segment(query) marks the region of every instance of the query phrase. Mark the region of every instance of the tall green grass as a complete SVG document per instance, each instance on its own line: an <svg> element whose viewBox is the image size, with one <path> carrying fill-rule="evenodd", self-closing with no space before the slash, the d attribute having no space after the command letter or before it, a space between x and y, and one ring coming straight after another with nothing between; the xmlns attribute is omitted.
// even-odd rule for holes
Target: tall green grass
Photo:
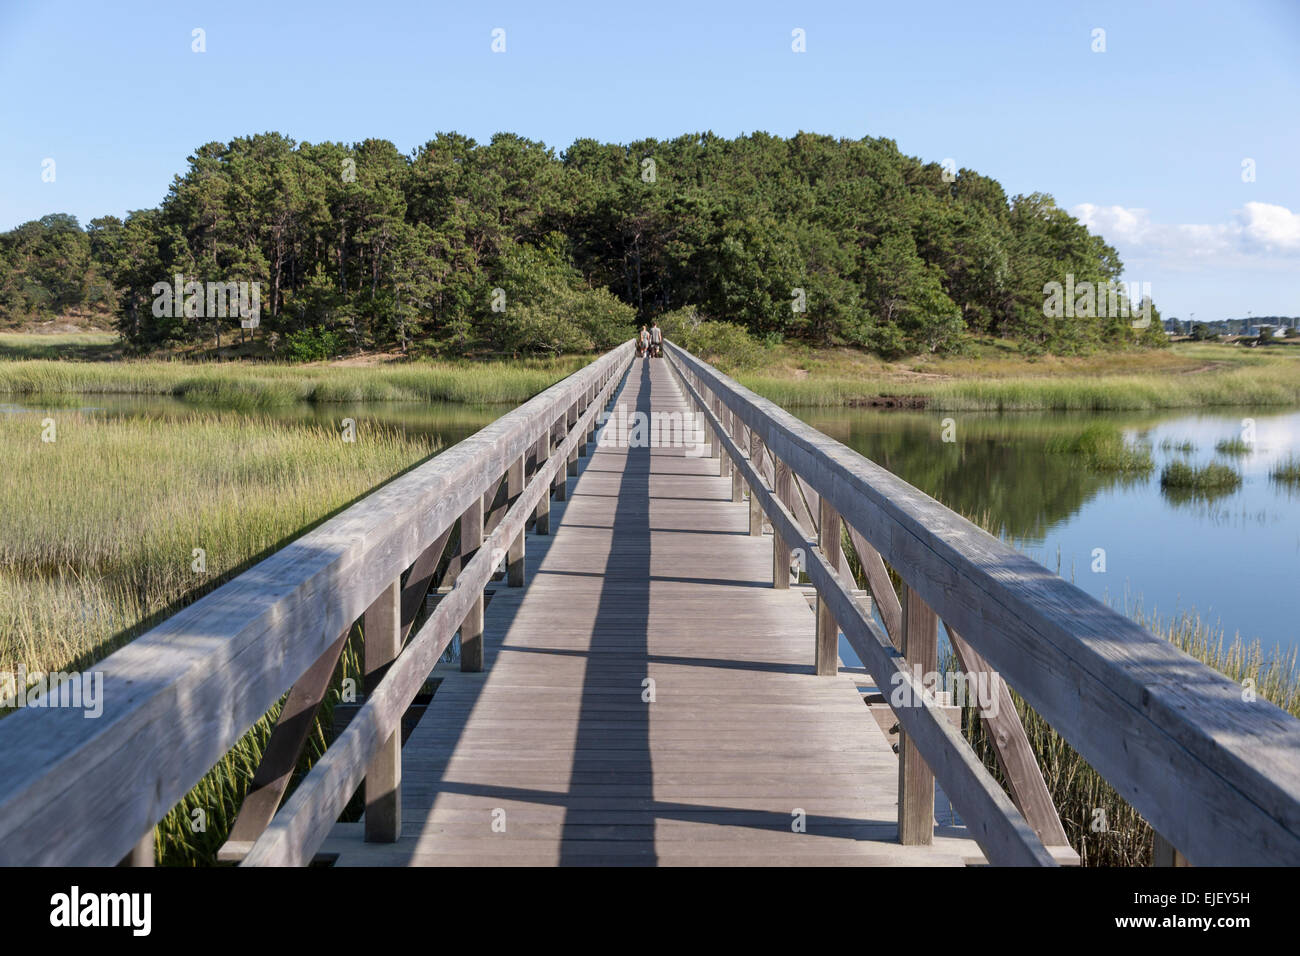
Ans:
<svg viewBox="0 0 1300 956"><path fill-rule="evenodd" d="M106 363L77 363L37 360L0 364L0 394L130 394L171 396L226 409L254 410L302 402L327 403L417 401L445 401L469 403L521 403L588 362L590 357L572 356L567 358L510 362L452 362L420 361L361 367L322 365L298 366L257 363L194 364L181 362L141 361Z"/></svg>
<svg viewBox="0 0 1300 956"><path fill-rule="evenodd" d="M1066 454L1079 457L1091 470L1131 475L1145 475L1155 469L1149 447L1127 445L1119 428L1110 423L1092 423L1071 434L1052 437L1045 443L1045 450L1050 454Z"/></svg>
<svg viewBox="0 0 1300 956"><path fill-rule="evenodd" d="M1235 491L1242 483L1241 476L1232 467L1214 461L1199 468L1185 462L1175 461L1166 465L1161 474L1161 487L1168 490L1208 494L1219 494Z"/></svg>
<svg viewBox="0 0 1300 956"><path fill-rule="evenodd" d="M1300 484L1300 456L1293 455L1275 464L1270 473L1271 478L1276 481L1296 484Z"/></svg>
<svg viewBox="0 0 1300 956"><path fill-rule="evenodd" d="M30 673L84 669L262 557L437 450L437 440L358 423L355 443L344 442L340 433L318 425L290 426L255 417L215 413L186 420L98 418L72 412L54 414L54 442L43 442L42 416L25 413L0 415L0 445L6 452L0 472L0 672L14 673L20 664ZM163 862L180 864L211 862L241 801L279 707L273 708L160 825L156 833ZM323 747L328 706L303 760L308 764ZM207 814L207 832L194 832L190 812L199 807ZM354 653L344 658L339 675L358 672ZM205 550L205 571L194 570L196 547Z"/></svg>

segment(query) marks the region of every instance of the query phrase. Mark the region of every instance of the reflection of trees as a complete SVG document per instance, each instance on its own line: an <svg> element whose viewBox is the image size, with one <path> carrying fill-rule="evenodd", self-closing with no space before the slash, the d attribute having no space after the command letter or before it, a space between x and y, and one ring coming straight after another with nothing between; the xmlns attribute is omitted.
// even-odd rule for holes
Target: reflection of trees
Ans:
<svg viewBox="0 0 1300 956"><path fill-rule="evenodd" d="M1076 513L1084 503L1101 491L1127 482L1120 475L1092 473L1076 456L1044 452L1047 437L1062 432L1058 423L959 420L957 443L941 443L937 423L926 416L897 416L866 413L857 420L811 421L814 425L943 503L995 533L1014 539L1041 539L1054 525Z"/></svg>

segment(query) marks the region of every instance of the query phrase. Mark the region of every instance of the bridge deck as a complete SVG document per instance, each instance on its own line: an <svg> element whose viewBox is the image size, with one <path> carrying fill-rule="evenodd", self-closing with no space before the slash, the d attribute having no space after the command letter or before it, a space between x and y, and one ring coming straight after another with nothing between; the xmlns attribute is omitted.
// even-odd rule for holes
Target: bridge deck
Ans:
<svg viewBox="0 0 1300 956"><path fill-rule="evenodd" d="M363 844L359 824L338 825L322 850L339 854L336 865L772 864L953 865L979 858L978 848L958 828L929 847L901 847L897 841L897 760L850 675L813 676L814 616L801 592L771 588L771 538L749 537L747 506L730 501L730 480L719 478L717 459L688 457L682 448L597 447L570 487L570 501L552 504L552 535L527 537L527 588L510 590L500 581L485 615L485 670L471 675L443 663L434 674L444 679L403 752L402 837L396 844ZM635 361L617 400L631 410L687 413L687 404L663 361ZM643 702L645 678L654 680L654 702ZM806 832L795 832L796 810L806 814Z"/></svg>

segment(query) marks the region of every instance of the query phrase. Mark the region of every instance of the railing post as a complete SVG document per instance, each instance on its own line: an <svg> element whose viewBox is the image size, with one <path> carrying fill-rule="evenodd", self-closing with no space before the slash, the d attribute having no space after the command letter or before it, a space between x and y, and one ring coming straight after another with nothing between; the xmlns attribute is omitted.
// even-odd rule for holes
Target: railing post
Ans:
<svg viewBox="0 0 1300 956"><path fill-rule="evenodd" d="M540 535L548 535L550 531L550 489L540 497L535 510L535 532ZM539 439L536 457L537 474L541 471L549 460L551 453L551 433L549 428Z"/></svg>
<svg viewBox="0 0 1300 956"><path fill-rule="evenodd" d="M719 455L719 477L728 478L731 474L732 465L730 457L722 447L721 432L725 430L730 433L730 426L728 422L728 410L719 398L715 396L714 403L715 412L719 425L719 436L718 441Z"/></svg>
<svg viewBox="0 0 1300 956"><path fill-rule="evenodd" d="M1153 830L1152 867L1186 867L1190 866L1186 858L1167 840L1160 834Z"/></svg>
<svg viewBox="0 0 1300 956"><path fill-rule="evenodd" d="M749 536L761 536L763 532L764 513L755 488L751 487L749 491ZM755 430L749 429L749 452L750 462L756 474L761 476L762 472L763 447L761 438Z"/></svg>
<svg viewBox="0 0 1300 956"><path fill-rule="evenodd" d="M156 857L154 835L154 828L151 827L148 833L137 842L130 851L119 863L118 867L154 867L156 863Z"/></svg>
<svg viewBox="0 0 1300 956"><path fill-rule="evenodd" d="M779 589L789 589L790 578L791 548L773 523L773 587ZM780 502L788 507L791 499L792 477L788 465L773 455L774 465L774 494Z"/></svg>
<svg viewBox="0 0 1300 956"><path fill-rule="evenodd" d="M815 668L818 676L828 676L838 674L838 625L829 606L819 592L817 599ZM840 515L822 496L819 509L819 547L824 557L832 568L840 568L842 550Z"/></svg>
<svg viewBox="0 0 1300 956"><path fill-rule="evenodd" d="M525 582L525 538L524 529L522 525L519 533L510 543L507 555L507 586L512 587L523 587ZM525 460L522 455L510 465L507 472L507 511L518 499L524 490L524 476Z"/></svg>
<svg viewBox="0 0 1300 956"><path fill-rule="evenodd" d="M557 469L552 483L556 501L565 501L567 496L567 487L568 465L565 461ZM567 414L563 416L552 425L552 448L558 448L563 441L564 433L563 427Z"/></svg>
<svg viewBox="0 0 1300 956"><path fill-rule="evenodd" d="M484 602L481 589L476 597L461 626L461 670L469 672L482 671L484 662L483 645ZM467 565L483 543L483 504L481 498L477 498L460 518L462 568Z"/></svg>
<svg viewBox="0 0 1300 956"><path fill-rule="evenodd" d="M575 444L569 455L567 465L567 472L569 476L576 476L578 472L578 454L585 454L585 449L581 449L581 442ZM574 428L578 420L578 405L576 401L566 410L565 431L566 437Z"/></svg>
<svg viewBox="0 0 1300 956"><path fill-rule="evenodd" d="M744 499L744 481L740 467L733 467L732 474L732 503L741 503ZM738 419L731 414L732 437L739 449L740 443L740 430L737 426Z"/></svg>
<svg viewBox="0 0 1300 956"><path fill-rule="evenodd" d="M904 845L929 845L933 842L934 819L934 775L904 730L900 727L898 744L899 750L898 805L900 843ZM913 672L919 668L922 675L937 673L937 616L904 581L902 591L902 652Z"/></svg>
<svg viewBox="0 0 1300 956"><path fill-rule="evenodd" d="M400 834L401 729L400 723L379 748L367 766L364 788L365 792L364 832L366 842L396 842ZM393 580L364 613L364 655L366 693L373 693L390 664L399 656L402 645L400 580Z"/></svg>
<svg viewBox="0 0 1300 956"><path fill-rule="evenodd" d="M709 458L720 458L720 442L718 437L717 430L709 425L710 451ZM717 407L717 400L713 397L711 393L705 394L703 391L701 394L710 410L716 413Z"/></svg>

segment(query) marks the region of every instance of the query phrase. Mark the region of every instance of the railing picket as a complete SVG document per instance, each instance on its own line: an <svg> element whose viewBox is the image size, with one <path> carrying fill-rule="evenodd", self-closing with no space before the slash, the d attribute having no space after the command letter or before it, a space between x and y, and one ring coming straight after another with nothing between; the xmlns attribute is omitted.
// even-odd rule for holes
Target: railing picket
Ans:
<svg viewBox="0 0 1300 956"><path fill-rule="evenodd" d="M364 830L366 842L396 842L400 835L401 728L399 724L373 755L366 769ZM364 615L364 662L367 693L373 692L402 648L400 581L394 580L379 596Z"/></svg>
<svg viewBox="0 0 1300 956"><path fill-rule="evenodd" d="M511 542L507 556L507 584L511 587L523 587L525 583L525 534L522 528L519 533ZM507 493L508 507L512 507L522 493L524 486L524 459L521 457L512 464L507 473Z"/></svg>
<svg viewBox="0 0 1300 956"><path fill-rule="evenodd" d="M838 674L838 643L839 627L827 602L818 594L816 613L816 644L815 663L816 673L822 677ZM824 498L821 503L819 529L819 545L824 557L833 568L839 568L842 558L842 548L840 534L840 517Z"/></svg>
<svg viewBox="0 0 1300 956"><path fill-rule="evenodd" d="M483 670L483 645L484 599L481 589L460 627L461 641L461 670L469 673ZM460 519L462 568L469 563L482 545L484 534L483 507L481 499L470 506Z"/></svg>

